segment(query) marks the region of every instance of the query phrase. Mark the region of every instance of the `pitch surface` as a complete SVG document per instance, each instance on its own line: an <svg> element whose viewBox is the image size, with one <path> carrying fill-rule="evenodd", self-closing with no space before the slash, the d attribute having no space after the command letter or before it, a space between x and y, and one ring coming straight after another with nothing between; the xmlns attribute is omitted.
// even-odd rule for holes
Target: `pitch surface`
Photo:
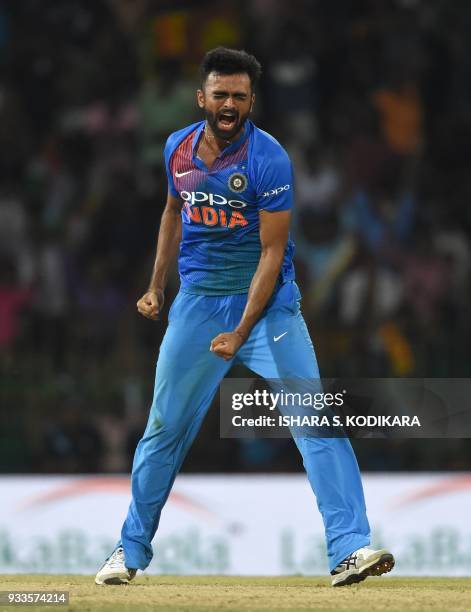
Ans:
<svg viewBox="0 0 471 612"><path fill-rule="evenodd" d="M28 591L49 590L66 590L70 592L70 606L26 606L27 610L62 610L88 612L107 610L137 612L154 610L163 611L213 612L217 610L253 612L257 611L290 610L342 611L355 612L374 611L403 612L468 611L471 606L471 578L398 578L392 577L370 578L360 585L333 589L327 577L195 577L151 576L141 575L127 586L95 586L92 576L60 575L6 575L0 576L0 590ZM7 612L16 608L9 606L0 608Z"/></svg>

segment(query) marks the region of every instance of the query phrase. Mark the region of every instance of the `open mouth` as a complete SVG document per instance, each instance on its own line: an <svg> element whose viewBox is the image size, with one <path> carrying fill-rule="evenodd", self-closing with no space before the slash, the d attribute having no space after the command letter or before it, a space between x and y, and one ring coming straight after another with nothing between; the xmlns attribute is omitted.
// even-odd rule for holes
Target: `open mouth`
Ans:
<svg viewBox="0 0 471 612"><path fill-rule="evenodd" d="M233 129L236 125L237 121L237 113L229 111L224 111L219 114L218 119L218 126L225 130L229 130Z"/></svg>

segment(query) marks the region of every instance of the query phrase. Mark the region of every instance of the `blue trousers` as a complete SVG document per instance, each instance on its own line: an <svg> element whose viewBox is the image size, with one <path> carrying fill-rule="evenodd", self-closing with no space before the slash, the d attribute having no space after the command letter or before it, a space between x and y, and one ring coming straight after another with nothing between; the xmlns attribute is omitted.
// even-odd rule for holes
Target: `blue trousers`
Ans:
<svg viewBox="0 0 471 612"><path fill-rule="evenodd" d="M153 400L146 429L136 449L132 471L132 500L121 533L121 539L127 567L145 569L149 564L153 555L151 543L158 527L161 513L179 469L194 439L222 379L234 363L242 363L265 379L319 379L319 373L313 346L299 306L299 291L295 282L287 282L277 291L245 343L232 361L227 362L209 351L210 342L220 332L233 330L239 323L248 295L204 296L180 292L171 306L168 327L161 346L157 365ZM299 450L324 523L330 571L356 549L369 544L370 535L359 469L349 440L345 438L296 437L295 442ZM276 343L273 338L284 334Z"/></svg>

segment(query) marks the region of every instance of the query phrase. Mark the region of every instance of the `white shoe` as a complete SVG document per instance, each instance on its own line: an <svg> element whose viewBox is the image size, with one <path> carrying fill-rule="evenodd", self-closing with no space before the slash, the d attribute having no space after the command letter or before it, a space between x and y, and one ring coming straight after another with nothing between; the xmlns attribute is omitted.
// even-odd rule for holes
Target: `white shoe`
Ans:
<svg viewBox="0 0 471 612"><path fill-rule="evenodd" d="M126 584L135 577L137 571L136 569L128 568L125 565L124 551L122 547L118 547L105 562L96 575L95 579L95 583L99 585L105 584L109 585Z"/></svg>
<svg viewBox="0 0 471 612"><path fill-rule="evenodd" d="M332 586L344 586L363 581L369 576L379 576L392 570L394 566L395 562L393 555L386 549L375 550L369 547L364 547L355 551L345 559L331 572L332 578Z"/></svg>

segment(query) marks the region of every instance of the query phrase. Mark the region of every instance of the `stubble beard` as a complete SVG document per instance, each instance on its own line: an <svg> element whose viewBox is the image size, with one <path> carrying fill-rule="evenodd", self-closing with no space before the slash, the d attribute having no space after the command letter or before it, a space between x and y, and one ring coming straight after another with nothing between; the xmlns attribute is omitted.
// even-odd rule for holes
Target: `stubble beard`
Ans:
<svg viewBox="0 0 471 612"><path fill-rule="evenodd" d="M246 122L249 117L250 111L244 115L240 116L240 118L237 114L237 119L235 124L233 128L229 131L225 130L220 130L217 124L218 120L217 115L206 109L204 110L205 118L215 137L219 139L227 142L232 141L237 134L242 130Z"/></svg>

